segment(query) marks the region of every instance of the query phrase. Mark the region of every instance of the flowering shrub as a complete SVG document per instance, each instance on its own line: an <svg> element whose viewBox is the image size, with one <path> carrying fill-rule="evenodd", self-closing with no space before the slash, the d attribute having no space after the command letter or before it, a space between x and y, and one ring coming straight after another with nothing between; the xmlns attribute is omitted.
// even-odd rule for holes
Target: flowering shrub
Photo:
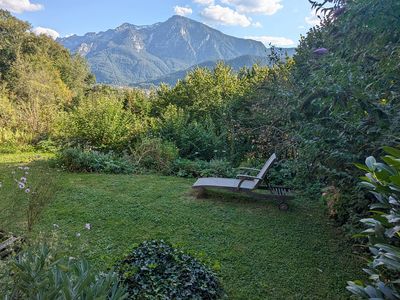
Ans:
<svg viewBox="0 0 400 300"><path fill-rule="evenodd" d="M146 241L133 250L132 253L125 257L117 266L120 279L127 284L128 291L130 298L137 299L219 299L223 297L224 293L220 283L213 271L208 268L192 257L173 247L163 241Z"/></svg>

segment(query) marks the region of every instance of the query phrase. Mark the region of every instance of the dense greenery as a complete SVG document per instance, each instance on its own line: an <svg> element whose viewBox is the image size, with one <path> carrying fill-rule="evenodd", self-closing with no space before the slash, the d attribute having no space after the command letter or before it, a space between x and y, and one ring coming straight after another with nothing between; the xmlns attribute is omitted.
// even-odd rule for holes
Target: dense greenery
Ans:
<svg viewBox="0 0 400 300"><path fill-rule="evenodd" d="M120 285L117 275L112 272L99 274L92 269L86 260L82 259L57 257L59 256L46 245L36 245L18 254L14 261L10 262L10 274L0 274L7 276L12 282L0 288L0 292L2 292L5 299L61 299L108 299L119 300L127 298L124 287Z"/></svg>
<svg viewBox="0 0 400 300"><path fill-rule="evenodd" d="M134 299L219 299L223 297L224 293L218 279L212 270L207 267L191 256L173 247L169 244L161 240L145 241L137 247L126 257L118 264L118 270L121 281L127 285L129 296Z"/></svg>
<svg viewBox="0 0 400 300"><path fill-rule="evenodd" d="M369 268L364 270L369 274L370 283L365 284L361 281L349 282L347 289L361 298L368 299L372 298L391 299L400 299L400 187L400 149L396 148L386 147L384 149L387 154L382 158L385 163L378 163L375 158L371 156L366 159L365 166L357 165L363 170L368 172L363 179L362 185L367 187L375 197L375 201L370 205L371 213L371 217L360 220L369 228L364 231L362 235L369 237L369 248L373 257L369 264Z"/></svg>
<svg viewBox="0 0 400 300"><path fill-rule="evenodd" d="M346 281L362 277L363 262L358 260L352 255L350 246L341 241L341 237L331 226L323 212L322 205L308 198L299 198L291 203L291 210L282 214L276 203L260 201L240 197L229 194L209 193L207 199L197 200L190 195L190 188L195 179L180 178L171 176L80 173L72 173L51 168L44 157L38 160L36 154L19 153L0 155L0 175L4 183L0 191L0 209L12 203L23 201L15 196L15 182L6 180L19 165L30 166L31 180L46 184L49 178L55 178L54 186L57 192L50 194L49 203L42 212L31 233L26 234L24 207L15 211L11 219L13 226L8 226L16 235L24 234L30 240L35 240L44 234L54 236L60 242L63 256L84 257L94 269L96 275L97 271L105 272L132 251L133 245L138 245L144 241L164 239L188 253L196 253L196 257L216 269L226 293L230 299L345 299L349 296L345 289ZM91 223L91 229L84 228L86 223ZM3 270L0 260L0 271Z"/></svg>
<svg viewBox="0 0 400 300"><path fill-rule="evenodd" d="M378 154L380 145L393 145L397 143L400 124L399 105L400 92L399 77L399 22L400 3L395 0L337 1L311 1L314 7L326 14L321 25L313 28L301 40L293 59L280 60L275 50L271 51L270 59L274 64L271 68L255 66L235 72L221 62L214 69L196 68L174 86L163 85L146 92L139 90L92 85L93 79L82 59L69 55L67 51L47 37L34 35L28 31L29 26L2 10L0 20L2 49L0 69L3 84L0 88L0 138L2 151L10 151L19 147L25 149L49 139L55 145L63 148L74 147L131 157L138 170L151 169L170 175L176 159L203 160L223 159L235 165L243 164L257 166L273 151L280 157L279 170L272 178L274 182L295 185L301 189L324 194L329 204L330 217L351 230L366 213L370 199L356 185L357 172L352 167L352 162L361 162L369 153Z"/></svg>
<svg viewBox="0 0 400 300"><path fill-rule="evenodd" d="M274 49L269 57L274 66L245 68L237 72L221 63L213 69L195 68L173 87L163 85L147 91L96 85L83 59L70 53L48 37L32 35L29 25L13 17L7 11L0 11L0 151L7 152L36 148L61 150L59 157L65 167L73 171L122 173L150 171L187 177L208 176L231 176L238 165L258 166L274 151L278 154L279 162L267 176L271 183L294 185L304 197L323 198L330 217L349 233L359 232L360 220L369 216L368 207L377 200L358 185L359 170L353 167L368 155L381 156L383 144L393 147L385 158L386 165L375 163L371 157L368 161L368 177L378 199L393 199L388 204L396 206L397 192L386 188L397 186L397 149L400 127L400 2L396 0L330 0L309 2L324 15L321 25L313 28L301 40L293 59L279 60L279 55ZM397 256L397 224L391 223L394 207L380 207L378 219L367 219L367 225L375 225L369 232L386 229L386 238L380 242L370 241L374 262L370 269L372 283L366 286L358 282L350 284L351 290L361 296L373 290L378 296L384 283L396 293L397 286L385 259ZM102 190L108 201L95 198L99 207L105 206L125 189L142 197L144 185L156 190L161 181L177 180L149 176L154 183L138 179L141 186L133 190L117 181L112 197ZM209 212L200 211L203 217L181 212L189 202L179 193L173 196L183 207L175 207L174 213L197 224L208 223ZM142 213L144 208L159 212L165 203L158 203L154 191L138 209ZM58 196L68 204L82 197L69 190L70 194ZM58 202L60 214L53 212L58 220L66 208ZM21 198L21 207L30 206L31 201ZM242 224L247 222L235 214L230 216ZM91 174L87 174L79 181L94 180ZM244 295L230 285L229 289L236 295ZM131 202L122 195L122 207ZM161 217L150 214L151 219L157 223ZM154 237L141 234L142 241ZM89 209L88 215L98 218L99 211L94 215ZM143 229L155 225L145 222ZM42 210L49 201L37 206ZM293 215L288 223L297 222ZM202 228L205 235L210 228ZM302 289L302 296L310 292ZM320 296L333 295L321 292ZM19 223L8 228L18 228ZM320 232L319 240L326 233Z"/></svg>
<svg viewBox="0 0 400 300"><path fill-rule="evenodd" d="M122 174L133 173L134 167L132 163L128 160L121 157L117 156L112 153L103 153L95 151L83 151L79 149L75 148L67 148L59 153L57 161L60 165L70 171L75 172L99 172L119 174L122 173Z"/></svg>
<svg viewBox="0 0 400 300"><path fill-rule="evenodd" d="M43 35L37 36L29 31L30 25L15 18L7 11L0 10L0 142L2 150L11 151L21 145L34 144L43 139L48 138L59 112L70 107L83 96L86 87L94 82L93 77L89 72L85 62L80 56L71 56L68 51L50 38Z"/></svg>

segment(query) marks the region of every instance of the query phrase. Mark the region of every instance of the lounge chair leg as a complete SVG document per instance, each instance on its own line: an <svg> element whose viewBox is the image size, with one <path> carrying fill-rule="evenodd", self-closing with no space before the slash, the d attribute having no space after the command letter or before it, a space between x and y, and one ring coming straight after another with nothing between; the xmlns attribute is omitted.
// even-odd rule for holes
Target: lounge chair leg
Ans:
<svg viewBox="0 0 400 300"><path fill-rule="evenodd" d="M279 210L283 211L287 211L289 207L287 203L285 202L281 202L279 205Z"/></svg>

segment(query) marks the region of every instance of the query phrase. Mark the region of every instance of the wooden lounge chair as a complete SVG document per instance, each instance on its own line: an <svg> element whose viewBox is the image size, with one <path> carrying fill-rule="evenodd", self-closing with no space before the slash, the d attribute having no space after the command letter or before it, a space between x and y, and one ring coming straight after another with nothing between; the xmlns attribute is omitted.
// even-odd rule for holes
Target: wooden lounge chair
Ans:
<svg viewBox="0 0 400 300"><path fill-rule="evenodd" d="M261 185L269 168L276 159L275 153L273 153L260 170L251 168L238 168L245 171L246 174L238 174L235 179L233 178L200 178L193 184L192 188L198 190L198 194L200 195L204 194L204 191L209 188L224 189L234 192L244 193L253 197L266 200L275 200L279 201L279 210L287 210L288 208L287 200L292 199L291 190L289 188L281 186L263 186ZM257 189L269 190L269 193L258 193L254 191ZM247 175L251 171L256 171L259 173L255 176Z"/></svg>

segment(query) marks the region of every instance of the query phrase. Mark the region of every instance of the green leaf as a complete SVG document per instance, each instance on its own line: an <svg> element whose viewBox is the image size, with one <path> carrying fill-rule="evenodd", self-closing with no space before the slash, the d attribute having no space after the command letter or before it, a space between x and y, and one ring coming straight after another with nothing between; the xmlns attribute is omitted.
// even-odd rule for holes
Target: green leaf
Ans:
<svg viewBox="0 0 400 300"><path fill-rule="evenodd" d="M397 149L392 147L384 146L383 149L385 152L389 154L398 158L400 158L400 149Z"/></svg>

